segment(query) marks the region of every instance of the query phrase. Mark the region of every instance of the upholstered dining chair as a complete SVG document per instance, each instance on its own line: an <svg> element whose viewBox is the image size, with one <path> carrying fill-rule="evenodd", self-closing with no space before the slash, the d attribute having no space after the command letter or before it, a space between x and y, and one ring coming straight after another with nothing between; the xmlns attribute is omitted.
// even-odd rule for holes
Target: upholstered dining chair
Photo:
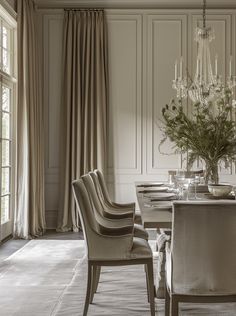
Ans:
<svg viewBox="0 0 236 316"><path fill-rule="evenodd" d="M110 203L107 203L106 199L104 197L103 193L98 177L96 173L91 171L89 174L91 177L94 183L94 185L96 189L97 195L104 209L108 209L113 211L112 212L121 218L130 218L134 219L134 213L135 215L134 208L127 207L126 209L125 207L119 208L114 206Z"/></svg>
<svg viewBox="0 0 236 316"><path fill-rule="evenodd" d="M114 209L122 211L127 210L125 211L129 210L133 212L134 214L134 219L135 223L140 224L142 223L141 216L140 214L135 211L135 203L119 203L112 201L112 200L109 194L105 179L103 174L100 170L96 169L95 168L94 173L98 179L98 181L100 185L101 194L102 194L105 205Z"/></svg>
<svg viewBox="0 0 236 316"><path fill-rule="evenodd" d="M108 210L107 211L109 215L106 215L110 218L131 218L133 221L134 217L134 210L127 208L128 209L122 208L118 208L114 207L111 205L107 204L103 196L100 184L96 174L93 172L88 172L89 176L91 177L94 184L95 189L97 194L97 196L104 210Z"/></svg>
<svg viewBox="0 0 236 316"><path fill-rule="evenodd" d="M137 265L140 264L145 265L147 276L147 280L148 296L150 305L151 315L155 316L154 288L153 273L153 263L152 252L148 243L146 240L134 237L132 233L118 236L109 236L102 233L100 229L100 225L96 220L94 213L94 208L90 201L86 188L82 180L77 180L72 183L73 191L80 217L87 249L88 268L87 285L87 290L83 313L83 316L86 316L88 311L89 303L92 303L94 295L99 281L100 269L103 266Z"/></svg>
<svg viewBox="0 0 236 316"><path fill-rule="evenodd" d="M111 211L113 215L117 212L108 208L108 207L104 208L104 206L101 202L98 196L95 185L92 179L90 174L85 174L81 178L85 186L89 196L91 202L94 207L94 211L97 221L101 223L102 227L109 232L114 232L118 233L118 230L122 234L126 232L133 232L135 237L137 237L148 240L148 234L144 228L141 225L135 224L133 218L121 218L121 212L117 218L109 216Z"/></svg>
<svg viewBox="0 0 236 316"><path fill-rule="evenodd" d="M210 303L223 302L236 302L236 201L217 201L198 201L194 202L186 201L177 201L173 203L172 241L170 246L167 242L166 249L166 285L165 316L169 315L171 306L171 315L178 316L178 302Z"/></svg>

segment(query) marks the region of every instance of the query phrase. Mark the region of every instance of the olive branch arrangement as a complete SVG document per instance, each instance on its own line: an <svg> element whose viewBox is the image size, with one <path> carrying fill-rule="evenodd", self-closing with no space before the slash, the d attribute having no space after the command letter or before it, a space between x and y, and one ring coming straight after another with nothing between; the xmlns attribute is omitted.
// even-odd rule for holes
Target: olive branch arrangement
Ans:
<svg viewBox="0 0 236 316"><path fill-rule="evenodd" d="M209 180L214 183L218 183L219 179L218 174L218 169L219 163L224 162L226 169L231 163L236 161L236 123L233 117L235 118L235 108L236 102L232 100L232 94L230 90L226 89L223 94L213 102L209 102L206 104L194 103L192 113L187 114L186 109L181 100L177 101L173 100L162 109L162 116L164 120L161 129L163 134L163 138L160 143L159 150L161 153L161 145L168 139L174 143L175 153L187 154L187 165L189 169L197 159L205 161L206 175L206 184Z"/></svg>

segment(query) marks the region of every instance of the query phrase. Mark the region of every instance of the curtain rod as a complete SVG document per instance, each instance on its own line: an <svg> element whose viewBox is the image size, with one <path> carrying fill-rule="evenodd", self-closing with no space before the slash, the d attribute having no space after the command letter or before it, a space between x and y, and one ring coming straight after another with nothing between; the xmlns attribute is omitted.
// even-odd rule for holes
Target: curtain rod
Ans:
<svg viewBox="0 0 236 316"><path fill-rule="evenodd" d="M101 8L64 8L64 11L102 11L105 9Z"/></svg>

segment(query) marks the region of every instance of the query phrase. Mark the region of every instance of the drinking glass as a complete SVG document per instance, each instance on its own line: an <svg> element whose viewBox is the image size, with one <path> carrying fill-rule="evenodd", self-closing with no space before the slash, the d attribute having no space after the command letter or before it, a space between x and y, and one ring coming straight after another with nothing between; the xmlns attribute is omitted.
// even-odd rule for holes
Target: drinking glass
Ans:
<svg viewBox="0 0 236 316"><path fill-rule="evenodd" d="M198 199L197 194L197 187L199 183L200 185L200 176L199 175L195 175L194 180L193 178L194 190L194 199Z"/></svg>
<svg viewBox="0 0 236 316"><path fill-rule="evenodd" d="M189 200L189 187L192 180L192 178L185 178L184 186L186 189L186 200Z"/></svg>
<svg viewBox="0 0 236 316"><path fill-rule="evenodd" d="M175 178L176 180L179 193L179 198L182 199L183 197L183 193L185 181L185 174L184 170L182 170L178 169L176 173Z"/></svg>

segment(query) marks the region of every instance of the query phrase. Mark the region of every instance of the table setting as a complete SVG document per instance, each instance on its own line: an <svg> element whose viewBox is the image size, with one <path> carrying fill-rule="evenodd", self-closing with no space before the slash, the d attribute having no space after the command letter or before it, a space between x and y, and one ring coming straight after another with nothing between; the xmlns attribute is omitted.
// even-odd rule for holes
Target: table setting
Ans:
<svg viewBox="0 0 236 316"><path fill-rule="evenodd" d="M174 171L170 171L171 177L168 177L168 181L164 182L160 182L140 183L136 184L137 194L138 198L141 203L143 208L155 210L170 211L172 210L172 202L178 200L184 200L192 202L202 200L202 201L209 200L235 200L236 196L236 186L227 183L215 184L210 184L206 185L204 182L204 171L193 171L191 172L183 170L178 170Z"/></svg>

